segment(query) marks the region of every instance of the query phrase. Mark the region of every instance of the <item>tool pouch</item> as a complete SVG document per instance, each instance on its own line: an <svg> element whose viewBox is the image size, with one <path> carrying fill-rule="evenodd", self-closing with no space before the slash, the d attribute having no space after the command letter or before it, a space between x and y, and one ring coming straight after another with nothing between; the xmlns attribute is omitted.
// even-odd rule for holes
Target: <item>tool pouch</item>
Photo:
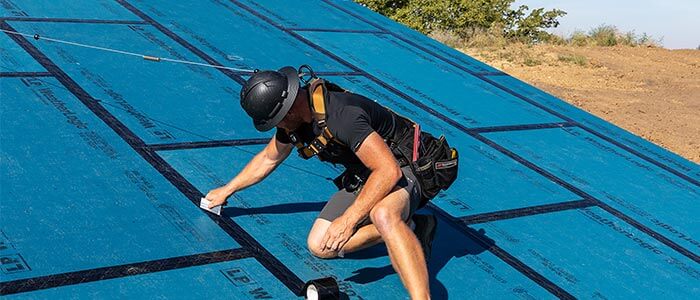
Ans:
<svg viewBox="0 0 700 300"><path fill-rule="evenodd" d="M344 189L349 192L357 194L361 189L369 176L370 170L366 168L362 169L347 169L332 181L339 190Z"/></svg>
<svg viewBox="0 0 700 300"><path fill-rule="evenodd" d="M447 190L457 178L458 170L458 153L456 149L449 146L444 136L437 139L428 133L424 132L421 135L421 155L416 161L409 163L420 185L422 198L419 207L422 207L442 190Z"/></svg>

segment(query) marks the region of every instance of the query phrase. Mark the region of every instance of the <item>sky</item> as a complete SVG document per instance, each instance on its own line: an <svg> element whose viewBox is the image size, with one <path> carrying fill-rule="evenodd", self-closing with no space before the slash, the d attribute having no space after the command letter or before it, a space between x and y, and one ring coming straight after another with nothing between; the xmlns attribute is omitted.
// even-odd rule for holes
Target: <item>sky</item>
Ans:
<svg viewBox="0 0 700 300"><path fill-rule="evenodd" d="M542 7L549 9L557 8L566 11L567 15L560 19L561 25L550 32L567 36L576 30L582 30L587 32L592 28L602 24L612 25L624 32L633 31L638 34L646 33L657 40L661 38L662 45L667 48L674 49L688 48L695 49L700 45L700 0L563 0L516 0L514 6L527 5L532 9Z"/></svg>

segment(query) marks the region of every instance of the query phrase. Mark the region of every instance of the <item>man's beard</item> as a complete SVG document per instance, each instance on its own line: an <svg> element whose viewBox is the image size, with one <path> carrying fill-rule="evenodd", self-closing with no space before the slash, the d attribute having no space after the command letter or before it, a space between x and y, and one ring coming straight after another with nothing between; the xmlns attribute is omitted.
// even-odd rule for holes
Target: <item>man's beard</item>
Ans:
<svg viewBox="0 0 700 300"><path fill-rule="evenodd" d="M300 127L306 123L303 118L299 115L295 113L290 113L290 114L286 116L285 124L289 127L289 130L296 130Z"/></svg>

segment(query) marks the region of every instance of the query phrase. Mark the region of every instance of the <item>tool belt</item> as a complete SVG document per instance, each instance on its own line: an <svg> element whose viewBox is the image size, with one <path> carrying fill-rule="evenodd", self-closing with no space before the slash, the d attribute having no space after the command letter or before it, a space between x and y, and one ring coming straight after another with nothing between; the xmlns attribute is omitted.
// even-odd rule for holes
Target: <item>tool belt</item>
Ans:
<svg viewBox="0 0 700 300"><path fill-rule="evenodd" d="M387 141L390 148L401 168L409 166L416 177L421 193L421 199L418 208L422 208L442 190L447 190L457 178L458 170L458 150L450 147L444 136L437 138L426 132L420 132L419 126L409 120L396 115L403 126L397 127L393 138ZM358 193L370 175L370 170L363 166L355 168L348 168L333 181L339 190L345 189L349 192Z"/></svg>

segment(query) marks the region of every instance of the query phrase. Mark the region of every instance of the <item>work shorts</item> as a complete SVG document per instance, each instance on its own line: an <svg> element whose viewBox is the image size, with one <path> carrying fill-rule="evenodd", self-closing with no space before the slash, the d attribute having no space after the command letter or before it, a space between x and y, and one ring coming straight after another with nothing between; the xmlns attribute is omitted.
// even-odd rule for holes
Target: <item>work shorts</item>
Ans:
<svg viewBox="0 0 700 300"><path fill-rule="evenodd" d="M331 222L340 216L350 207L357 197L358 192L350 192L345 189L341 189L332 196L317 217ZM403 177L397 182L397 186L404 189L408 192L410 205L409 214L409 219L417 209L421 201L421 192L416 177L409 166L406 166L402 168ZM365 225L370 223L369 218L368 218L360 225Z"/></svg>

